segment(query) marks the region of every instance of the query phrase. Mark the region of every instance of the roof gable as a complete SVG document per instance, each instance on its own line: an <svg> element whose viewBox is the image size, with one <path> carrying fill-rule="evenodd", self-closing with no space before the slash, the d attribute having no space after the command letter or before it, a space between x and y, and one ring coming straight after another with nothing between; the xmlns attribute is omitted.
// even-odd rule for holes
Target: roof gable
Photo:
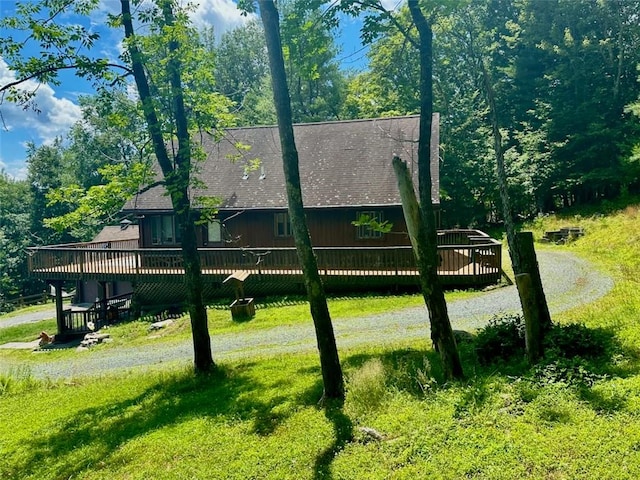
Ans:
<svg viewBox="0 0 640 480"><path fill-rule="evenodd" d="M300 124L294 126L294 133L299 156L299 167L305 207L312 208L348 206L400 205L400 199L391 161L394 155L401 156L417 179L417 146L419 131L419 116L408 116L377 119ZM206 133L200 138L207 158L200 166L199 179L209 188L194 193L199 196L208 195L223 198L220 209L274 209L287 207L287 202L279 136L277 126L229 129L222 141L216 142ZM171 210L171 204L162 187L155 187L139 195L125 206L125 210L149 211L154 210ZM439 203L439 180L437 155L432 155L432 199ZM254 159L260 160L260 165L256 170L245 172L246 163ZM236 148L237 143L249 146L248 152ZM437 131L437 115L433 120Z"/></svg>

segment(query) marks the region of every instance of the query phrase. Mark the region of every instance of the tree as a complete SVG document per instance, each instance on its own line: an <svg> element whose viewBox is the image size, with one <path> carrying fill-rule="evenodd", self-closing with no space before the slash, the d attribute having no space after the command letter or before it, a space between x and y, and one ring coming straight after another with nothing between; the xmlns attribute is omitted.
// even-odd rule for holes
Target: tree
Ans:
<svg viewBox="0 0 640 480"><path fill-rule="evenodd" d="M31 194L28 182L13 180L4 173L0 172L0 312L4 311L4 300L23 294L30 294L42 289L41 283L29 278L27 274L27 256L26 249L32 242L29 232L30 228Z"/></svg>
<svg viewBox="0 0 640 480"><path fill-rule="evenodd" d="M19 75L18 81L0 87L0 92L9 92L11 100L27 103L33 100L33 92L20 91L15 87L30 78L42 82L57 81L57 74L62 70L73 69L77 75L104 83L123 82L122 74L132 75L136 84L144 117L155 156L164 176L161 181L170 196L175 214L182 230L182 251L194 348L194 365L197 372L206 372L214 367L208 330L206 309L202 299L202 285L199 258L196 246L196 213L191 204L190 189L194 180L194 158L198 159L198 150L191 142L191 132L197 128L209 128L219 132L231 123L228 101L203 84L213 86L211 58L195 41L199 36L189 27L186 15L172 0L160 0L136 11L137 18L144 23L151 33L144 38L135 33L130 0L121 0L121 15L110 18L112 26L124 27L124 44L123 64L115 64L99 57L95 58L78 54L77 45L90 50L99 35L78 24L67 26L55 23L54 19L63 14L90 15L94 2L54 1L19 6L17 17L4 19L2 24L29 31L38 30L32 38L39 40L42 53L36 58L22 58L22 45L5 38L0 43L0 52ZM185 68L189 68L189 75L185 75Z"/></svg>
<svg viewBox="0 0 640 480"><path fill-rule="evenodd" d="M433 98L433 41L432 24L439 6L432 6L429 19L424 14L422 5L416 0L408 0L409 13L415 30L403 24L402 18L386 10L380 2L362 1L344 2L341 6L347 13L359 15L366 11L369 16L364 21L363 39L374 40L379 33L391 29L397 29L403 36L408 44L418 52L420 64L419 87L418 93L420 116L418 155L419 205L405 199L411 195L403 195L403 207L420 275L420 283L423 296L430 318L432 342L442 361L444 374L447 379L463 378L463 371L456 343L448 314L444 292L437 273L438 263L436 219L432 198L431 166ZM403 185L403 177L405 173L398 158L394 162L394 167L402 193L413 189Z"/></svg>
<svg viewBox="0 0 640 480"><path fill-rule="evenodd" d="M499 68L502 54L500 47L500 32L496 29L486 29L486 25L494 21L497 9L485 5L471 4L455 14L458 28L452 29L464 49L467 67L475 73L479 89L482 93L487 107L487 122L491 128L497 178L509 251L527 327L527 348L530 360L536 360L542 353L542 338L551 326L551 320L533 247L533 236L517 234L517 230L511 204L511 197L508 190L508 177L505 162L505 151L502 128L505 108L499 108L497 89L501 78L495 79L493 74L504 70Z"/></svg>
<svg viewBox="0 0 640 480"><path fill-rule="evenodd" d="M295 123L324 121L339 118L340 108L344 97L345 82L335 57L337 52L332 31L335 25L330 16L325 16L321 9L322 0L287 0L280 3L282 18L280 30L282 48L293 119Z"/></svg>
<svg viewBox="0 0 640 480"><path fill-rule="evenodd" d="M151 181L151 154L144 120L139 112L137 103L122 92L117 91L108 93L103 91L92 97L81 97L82 119L73 126L63 147L60 175L61 187L50 190L46 195L49 206L60 205L66 211L61 215L42 219L44 225L60 233L69 231L75 240L87 241L93 238L103 226L114 222L125 202Z"/></svg>
<svg viewBox="0 0 640 480"><path fill-rule="evenodd" d="M408 5L419 36L420 68L420 131L418 151L419 192L421 213L425 238L421 240L419 249L423 252L418 257L423 295L431 318L431 337L443 363L443 369L446 377L450 379L463 377L462 367L448 314L444 291L437 275L438 260L436 223L431 194L432 186L430 169L433 102L433 58L432 47L433 43L432 21L427 20L423 11L417 1L409 0Z"/></svg>
<svg viewBox="0 0 640 480"><path fill-rule="evenodd" d="M511 35L515 53L513 79L521 112L531 112L528 122L536 132L544 132L544 143L540 146L549 153L548 175L541 178L540 192L547 194L542 203L546 210L617 196L626 186L628 172L624 158L628 158L639 125L625 113L624 106L636 98L638 89L636 66L640 60L640 26L637 20L639 1L577 1L523 2Z"/></svg>
<svg viewBox="0 0 640 480"><path fill-rule="evenodd" d="M410 42L405 34L412 26L412 20L406 7L398 12L395 20L401 28L381 29L375 42L370 45L367 55L369 61L367 70L356 75L349 81L343 113L350 118L371 118L397 115L416 114L420 109L418 84L420 76L420 67L418 55L415 45Z"/></svg>
<svg viewBox="0 0 640 480"><path fill-rule="evenodd" d="M49 194L62 186L62 166L64 162L64 151L61 138L56 138L51 145L43 145L39 147L32 143L27 145L27 162L28 168L27 181L30 187L32 201L31 206L30 231L36 245L64 243L74 240L71 236L64 232L56 232L44 226L44 219L66 214L69 210L63 205L51 205L48 199Z"/></svg>
<svg viewBox="0 0 640 480"><path fill-rule="evenodd" d="M165 183L181 232L181 244L187 291L187 302L190 316L194 349L194 364L197 372L207 372L215 366L212 358L210 338L207 325L207 313L202 294L202 284L200 260L197 249L196 230L196 213L191 207L190 191L193 169L190 127L183 87L183 56L186 52L181 47L190 33L183 14L176 19L173 1L163 0L158 1L159 11L153 12L159 43L166 46L163 76L168 85L163 84L155 85L159 90L166 89L160 97L168 101L171 114L171 132L177 140L177 149L172 149L172 159L169 155L156 101L153 95L145 67L145 57L133 27L133 21L129 0L121 0L122 15L120 20L125 32L125 39L133 74L156 157L163 174ZM194 110L196 118L199 112L206 117L210 110Z"/></svg>
<svg viewBox="0 0 640 480"><path fill-rule="evenodd" d="M269 0L258 0L259 7L265 33L272 79L275 106L278 117L278 123L290 217L297 253L302 266L305 284L315 329L319 353L324 387L324 397L344 399L344 382L332 325L323 285L318 271L316 259L312 247L303 207L297 152L294 135L291 105L288 92L282 47L280 40L280 24L278 12L273 2Z"/></svg>
<svg viewBox="0 0 640 480"><path fill-rule="evenodd" d="M243 25L223 34L219 45L213 47L216 56L215 69L215 75L216 85L219 91L234 102L239 116L239 123L250 125L269 123L267 119L260 118L259 108L256 104L259 98L268 98L271 102L272 94L267 82L268 74L268 61L263 29L258 20L252 20Z"/></svg>

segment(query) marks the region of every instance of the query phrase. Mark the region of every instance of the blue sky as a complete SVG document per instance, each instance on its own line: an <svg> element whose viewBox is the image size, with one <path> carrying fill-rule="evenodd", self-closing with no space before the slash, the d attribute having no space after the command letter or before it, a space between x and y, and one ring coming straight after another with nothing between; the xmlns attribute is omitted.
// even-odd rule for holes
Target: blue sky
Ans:
<svg viewBox="0 0 640 480"><path fill-rule="evenodd" d="M78 97L93 91L90 84L74 76L70 71L60 77L61 84L56 86L32 83L26 84L27 88L37 87L37 105L39 112L24 110L20 107L5 101L0 106L1 119L0 126L0 171L6 172L9 176L20 179L26 177L26 144L31 141L37 146L52 142L56 137L65 135L73 124L80 119L80 110L78 106ZM240 15L233 0L194 0L190 2L197 5L192 18L195 24L200 26L213 25L216 32L220 34L242 24L247 18ZM90 25L93 30L101 34L101 41L96 45L97 55L114 59L118 56L122 32L108 29L105 25L106 14L119 12L119 0L100 0L100 9L91 18ZM341 27L340 40L344 67L353 69L362 68L365 61L365 54L359 41L359 23L348 19ZM15 74L8 67L5 61L0 57L0 86L15 80ZM11 0L0 0L0 16L12 15L18 2ZM59 21L81 23L88 25L87 19L69 16L62 16ZM4 31L0 33L4 37L11 36L16 40L24 38L24 33L12 31ZM398 2L394 0L386 0L392 9ZM25 51L29 55L35 55L38 51L34 49Z"/></svg>

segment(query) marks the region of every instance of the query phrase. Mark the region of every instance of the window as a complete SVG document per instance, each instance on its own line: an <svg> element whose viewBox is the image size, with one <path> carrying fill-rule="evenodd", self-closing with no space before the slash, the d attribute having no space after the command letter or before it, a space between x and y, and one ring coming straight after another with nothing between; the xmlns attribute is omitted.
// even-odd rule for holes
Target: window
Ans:
<svg viewBox="0 0 640 480"><path fill-rule="evenodd" d="M356 215L356 221L363 223L357 226L357 239L371 239L382 238L383 232L372 228L372 225L380 224L384 221L382 211L359 211Z"/></svg>
<svg viewBox="0 0 640 480"><path fill-rule="evenodd" d="M207 243L220 243L222 240L222 224L217 220L209 221L207 225Z"/></svg>
<svg viewBox="0 0 640 480"><path fill-rule="evenodd" d="M282 212L274 214L274 228L276 237L289 237L292 235L291 224L290 226L289 216L287 212Z"/></svg>
<svg viewBox="0 0 640 480"><path fill-rule="evenodd" d="M169 215L157 215L150 217L152 242L153 245L167 245L165 244L174 245L180 243L181 237L179 229L173 216Z"/></svg>

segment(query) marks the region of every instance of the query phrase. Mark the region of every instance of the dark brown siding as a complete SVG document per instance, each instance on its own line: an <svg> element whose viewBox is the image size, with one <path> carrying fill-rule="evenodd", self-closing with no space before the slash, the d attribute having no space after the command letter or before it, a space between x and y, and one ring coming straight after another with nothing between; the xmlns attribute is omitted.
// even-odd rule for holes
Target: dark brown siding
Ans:
<svg viewBox="0 0 640 480"><path fill-rule="evenodd" d="M387 207L335 208L311 209L306 210L308 224L314 246L356 246L360 247L377 246L395 246L410 245L401 206L385 206ZM239 212L220 212L220 219L223 224L223 243L207 243L206 225L197 227L198 246L214 248L227 247L231 248L246 247L287 247L294 246L293 236L279 237L275 235L275 214L284 210L248 210ZM351 223L358 219L358 214L364 211L383 211L383 219L392 225L392 231L379 238L358 239L358 228ZM176 248L180 245L151 245L151 215L140 218L140 247L145 248Z"/></svg>
<svg viewBox="0 0 640 480"><path fill-rule="evenodd" d="M409 241L402 212L400 207L354 209L350 208L340 208L307 210L307 221L314 246L386 246L409 245ZM276 237L275 232L275 211L246 211L240 214L221 214L228 239L226 246L233 247L285 247L294 245L293 237ZM383 234L381 238L369 239L359 239L357 235L358 229L351 222L357 219L358 212L366 210L378 210L383 211L384 219L393 224L392 233Z"/></svg>

